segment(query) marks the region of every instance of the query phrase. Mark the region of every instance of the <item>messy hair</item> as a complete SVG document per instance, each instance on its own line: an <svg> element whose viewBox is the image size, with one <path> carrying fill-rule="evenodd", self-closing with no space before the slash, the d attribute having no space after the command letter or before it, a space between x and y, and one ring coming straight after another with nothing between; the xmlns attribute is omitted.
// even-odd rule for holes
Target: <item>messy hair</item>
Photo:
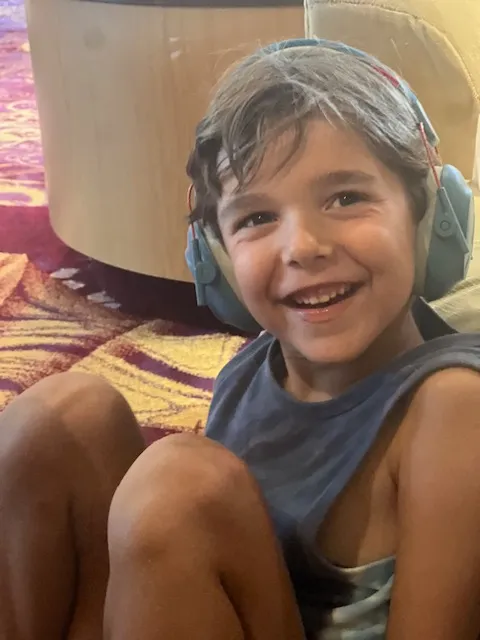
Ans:
<svg viewBox="0 0 480 640"><path fill-rule="evenodd" d="M212 227L218 235L217 206L222 190L221 181L226 168L237 179L239 191L253 180L269 145L285 133L292 133L287 155L279 160L279 169L291 159L303 144L309 122L315 119L324 119L333 125L349 129L359 134L371 151L381 162L401 179L408 194L415 217L420 220L427 208L426 179L429 167L426 149L419 131L418 117L406 97L386 76L393 73L368 56L359 57L347 52L320 45L316 46L286 48L275 51L258 51L241 62L228 72L218 86L206 114L197 127L195 143L187 165L187 172L192 181L195 193L195 203L191 218Z"/></svg>

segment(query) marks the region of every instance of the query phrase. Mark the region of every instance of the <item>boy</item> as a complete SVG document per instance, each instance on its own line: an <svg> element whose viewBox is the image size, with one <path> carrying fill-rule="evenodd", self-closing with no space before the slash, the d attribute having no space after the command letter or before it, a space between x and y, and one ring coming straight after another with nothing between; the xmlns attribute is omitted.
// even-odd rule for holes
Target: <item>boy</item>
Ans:
<svg viewBox="0 0 480 640"><path fill-rule="evenodd" d="M480 631L480 483L478 471L480 444L480 336L455 334L416 296L418 228L430 204L433 155L411 104L375 60L321 45L254 54L223 81L199 129L189 168L196 194L195 218L216 234L230 259L240 298L265 332L235 358L218 377L205 438L173 436L143 452L136 422L124 400L102 381L68 376L42 382L13 403L2 416L0 434L0 541L0 630L7 638L100 638L106 587L105 638L297 640L303 638L417 640L476 640Z"/></svg>

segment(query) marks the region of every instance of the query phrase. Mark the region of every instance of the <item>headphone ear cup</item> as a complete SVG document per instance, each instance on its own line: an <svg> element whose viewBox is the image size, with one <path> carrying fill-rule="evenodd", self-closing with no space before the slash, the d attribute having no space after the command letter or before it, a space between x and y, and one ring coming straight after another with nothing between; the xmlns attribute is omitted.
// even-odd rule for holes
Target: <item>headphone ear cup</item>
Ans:
<svg viewBox="0 0 480 640"><path fill-rule="evenodd" d="M230 260L219 243L209 242L208 235L200 224L195 221L193 230L189 228L187 236L187 246L185 254L186 262L193 277L199 306L208 306L212 312L220 321L235 327L246 333L259 333L262 329L243 304L230 284L222 269L216 256L221 249L224 254L220 263Z"/></svg>
<svg viewBox="0 0 480 640"><path fill-rule="evenodd" d="M473 250L474 238L474 201L472 191L459 171L451 165L446 165L438 169L441 187L437 187L432 173L429 179L430 202L426 214L420 224L417 232L416 279L415 293L423 297L428 301L434 301L444 296L456 284L466 277Z"/></svg>

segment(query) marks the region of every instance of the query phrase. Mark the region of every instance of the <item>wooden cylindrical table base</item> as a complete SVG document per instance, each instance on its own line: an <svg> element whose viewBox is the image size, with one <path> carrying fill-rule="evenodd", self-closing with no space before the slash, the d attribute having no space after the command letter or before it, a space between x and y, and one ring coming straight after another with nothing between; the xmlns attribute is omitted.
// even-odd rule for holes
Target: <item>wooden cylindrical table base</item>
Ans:
<svg viewBox="0 0 480 640"><path fill-rule="evenodd" d="M67 245L105 263L142 273L177 280L191 280L183 258L186 235L186 188L185 164L192 143L195 126L206 106L212 87L227 66L259 45L287 37L301 37L304 31L302 6L229 8L225 7L179 7L79 0L27 0L27 17L44 152L51 221L56 232Z"/></svg>

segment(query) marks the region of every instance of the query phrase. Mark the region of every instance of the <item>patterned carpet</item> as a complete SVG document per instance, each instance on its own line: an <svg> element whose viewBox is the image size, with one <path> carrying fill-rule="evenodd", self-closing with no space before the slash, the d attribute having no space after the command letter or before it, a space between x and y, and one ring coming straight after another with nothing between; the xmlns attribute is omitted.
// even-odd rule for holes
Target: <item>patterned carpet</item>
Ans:
<svg viewBox="0 0 480 640"><path fill-rule="evenodd" d="M38 123L22 0L0 0L0 410L15 396L44 376L61 371L85 371L103 375L125 394L145 431L146 438L150 441L165 433L181 430L201 430L207 415L213 381L219 370L245 342L244 338L228 334L208 313L196 309L192 285L169 282L130 273L100 264L69 249L54 234L49 224Z"/></svg>

